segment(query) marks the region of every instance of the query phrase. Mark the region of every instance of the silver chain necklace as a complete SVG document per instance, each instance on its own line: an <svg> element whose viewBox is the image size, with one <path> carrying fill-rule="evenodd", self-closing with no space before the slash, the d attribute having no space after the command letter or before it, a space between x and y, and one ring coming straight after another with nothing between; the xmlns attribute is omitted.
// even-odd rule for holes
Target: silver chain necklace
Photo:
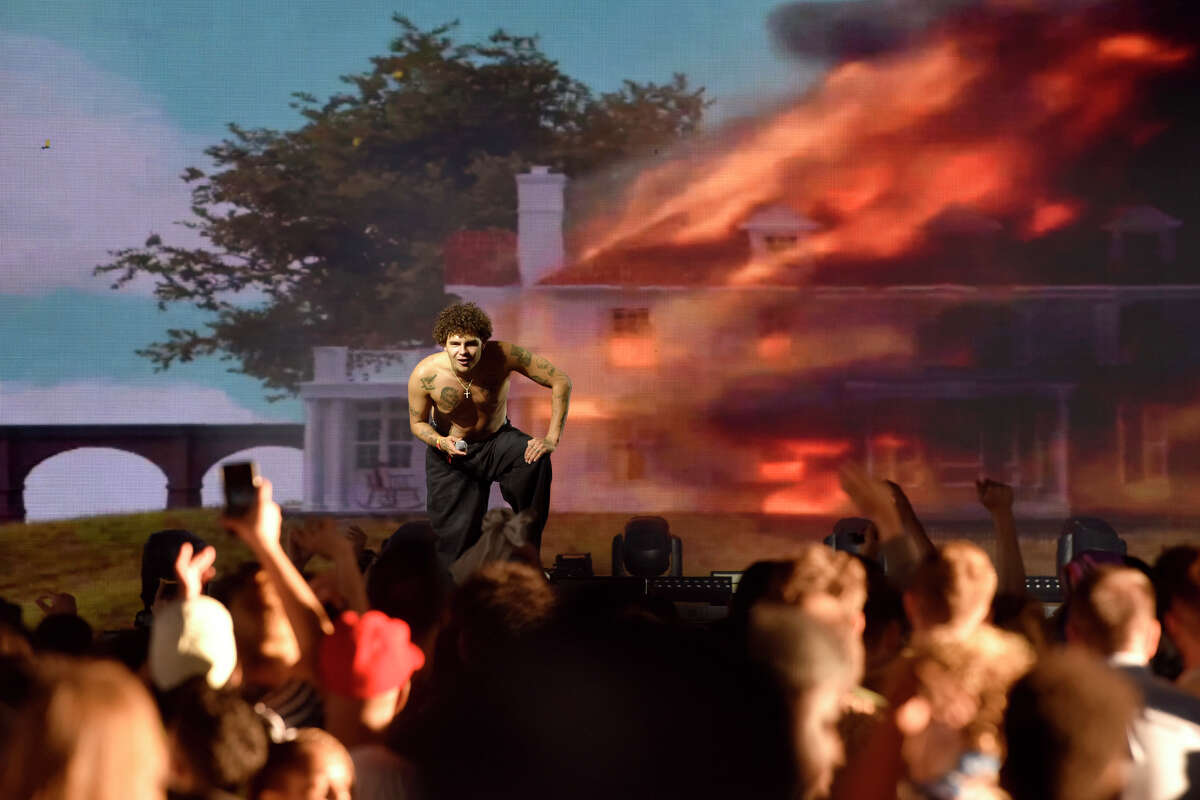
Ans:
<svg viewBox="0 0 1200 800"><path fill-rule="evenodd" d="M467 399L471 399L471 386L473 382L473 378L468 380L465 384L457 374L452 373L464 390L466 400Z"/></svg>

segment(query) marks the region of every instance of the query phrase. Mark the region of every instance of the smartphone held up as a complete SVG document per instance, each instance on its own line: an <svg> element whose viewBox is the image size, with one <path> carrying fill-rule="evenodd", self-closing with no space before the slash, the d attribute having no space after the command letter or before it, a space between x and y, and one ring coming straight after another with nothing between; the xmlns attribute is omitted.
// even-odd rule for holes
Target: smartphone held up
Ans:
<svg viewBox="0 0 1200 800"><path fill-rule="evenodd" d="M222 466L222 477L225 501L224 516L231 518L240 518L246 516L257 500L259 480L259 474L255 462L230 462Z"/></svg>

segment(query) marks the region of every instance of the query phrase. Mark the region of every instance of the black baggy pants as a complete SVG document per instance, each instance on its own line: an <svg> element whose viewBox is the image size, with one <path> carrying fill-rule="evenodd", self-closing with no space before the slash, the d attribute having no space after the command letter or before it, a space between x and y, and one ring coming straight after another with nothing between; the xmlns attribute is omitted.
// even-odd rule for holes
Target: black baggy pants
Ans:
<svg viewBox="0 0 1200 800"><path fill-rule="evenodd" d="M429 446L426 453L427 513L436 533L439 560L447 567L480 538L482 519L485 513L492 483L499 482L503 499L517 512L532 508L536 516L529 530L530 541L540 550L540 540L549 512L552 467L548 453L532 464L524 462L524 452L531 437L507 422L488 439L469 443L467 452L448 461L447 454Z"/></svg>

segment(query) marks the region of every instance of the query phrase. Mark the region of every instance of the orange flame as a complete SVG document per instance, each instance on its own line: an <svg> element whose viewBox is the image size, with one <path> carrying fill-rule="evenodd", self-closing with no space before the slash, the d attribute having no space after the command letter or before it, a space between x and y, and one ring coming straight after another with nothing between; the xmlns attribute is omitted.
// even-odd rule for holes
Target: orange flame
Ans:
<svg viewBox="0 0 1200 800"><path fill-rule="evenodd" d="M1034 207L1033 214L1026 228L1026 236L1031 237L1036 237L1064 227L1077 218L1079 214L1079 206L1073 203L1059 202L1037 202Z"/></svg>
<svg viewBox="0 0 1200 800"><path fill-rule="evenodd" d="M793 484L788 487L771 492L763 501L762 511L769 514L828 514L838 509L845 502L845 495L841 492L836 472L836 461L851 449L850 441L835 439L798 439L783 442L780 447L792 457L788 460L765 461L758 464L758 476L762 481ZM812 460L821 461L813 469Z"/></svg>
<svg viewBox="0 0 1200 800"><path fill-rule="evenodd" d="M803 483L773 492L763 500L762 511L767 514L794 515L826 515L835 513L844 507L847 498L841 490L835 473L831 471L808 479Z"/></svg>
<svg viewBox="0 0 1200 800"><path fill-rule="evenodd" d="M610 362L613 366L631 368L647 368L655 366L658 362L658 349L656 341L651 336L616 336L608 339L608 354Z"/></svg>
<svg viewBox="0 0 1200 800"><path fill-rule="evenodd" d="M1077 25L1048 23L1043 43L1046 56L1016 65L1001 56L1022 43L1013 32L944 28L910 51L874 61L856 61L836 67L799 105L769 117L723 153L671 163L645 172L633 183L621 215L605 232L589 234L584 260L611 249L703 244L742 235L737 228L761 207L779 203L826 225L784 253L757 258L730 278L736 283L759 282L789 263L836 255L882 259L911 251L923 241L927 224L948 208L959 206L1018 222L1017 233L1036 238L1079 219L1083 203L1069 197L1049 200L1053 175L1097 135L1113 126L1135 98L1138 83L1154 71L1179 66L1195 53L1136 30L1102 38Z"/></svg>
<svg viewBox="0 0 1200 800"><path fill-rule="evenodd" d="M759 476L763 481L778 482L791 482L803 480L805 472L805 462L800 459L795 461L771 462L761 462L758 468Z"/></svg>
<svg viewBox="0 0 1200 800"><path fill-rule="evenodd" d="M1181 64L1191 58L1192 52L1189 48L1167 46L1153 37L1137 33L1130 33L1105 38L1098 43L1097 51L1100 56L1105 58L1170 66Z"/></svg>
<svg viewBox="0 0 1200 800"><path fill-rule="evenodd" d="M791 355L792 347L792 337L785 334L774 334L761 338L758 342L756 350L759 358L774 361L785 359Z"/></svg>
<svg viewBox="0 0 1200 800"><path fill-rule="evenodd" d="M570 410L571 419L578 420L588 419L593 420L604 420L613 418L614 414L602 406L595 398L585 398L572 399Z"/></svg>

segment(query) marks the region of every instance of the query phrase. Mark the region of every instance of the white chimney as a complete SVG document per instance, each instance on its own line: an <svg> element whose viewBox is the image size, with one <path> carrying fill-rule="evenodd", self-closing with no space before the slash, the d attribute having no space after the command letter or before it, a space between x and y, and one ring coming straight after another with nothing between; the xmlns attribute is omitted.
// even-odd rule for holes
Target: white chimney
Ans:
<svg viewBox="0 0 1200 800"><path fill-rule="evenodd" d="M563 265L564 257L563 227L565 175L551 174L548 166L533 166L530 172L516 175L518 194L518 263L522 286L531 286Z"/></svg>
<svg viewBox="0 0 1200 800"><path fill-rule="evenodd" d="M314 371L313 382L321 384L334 383L343 383L347 380L349 348L332 346L313 347L314 365Z"/></svg>

